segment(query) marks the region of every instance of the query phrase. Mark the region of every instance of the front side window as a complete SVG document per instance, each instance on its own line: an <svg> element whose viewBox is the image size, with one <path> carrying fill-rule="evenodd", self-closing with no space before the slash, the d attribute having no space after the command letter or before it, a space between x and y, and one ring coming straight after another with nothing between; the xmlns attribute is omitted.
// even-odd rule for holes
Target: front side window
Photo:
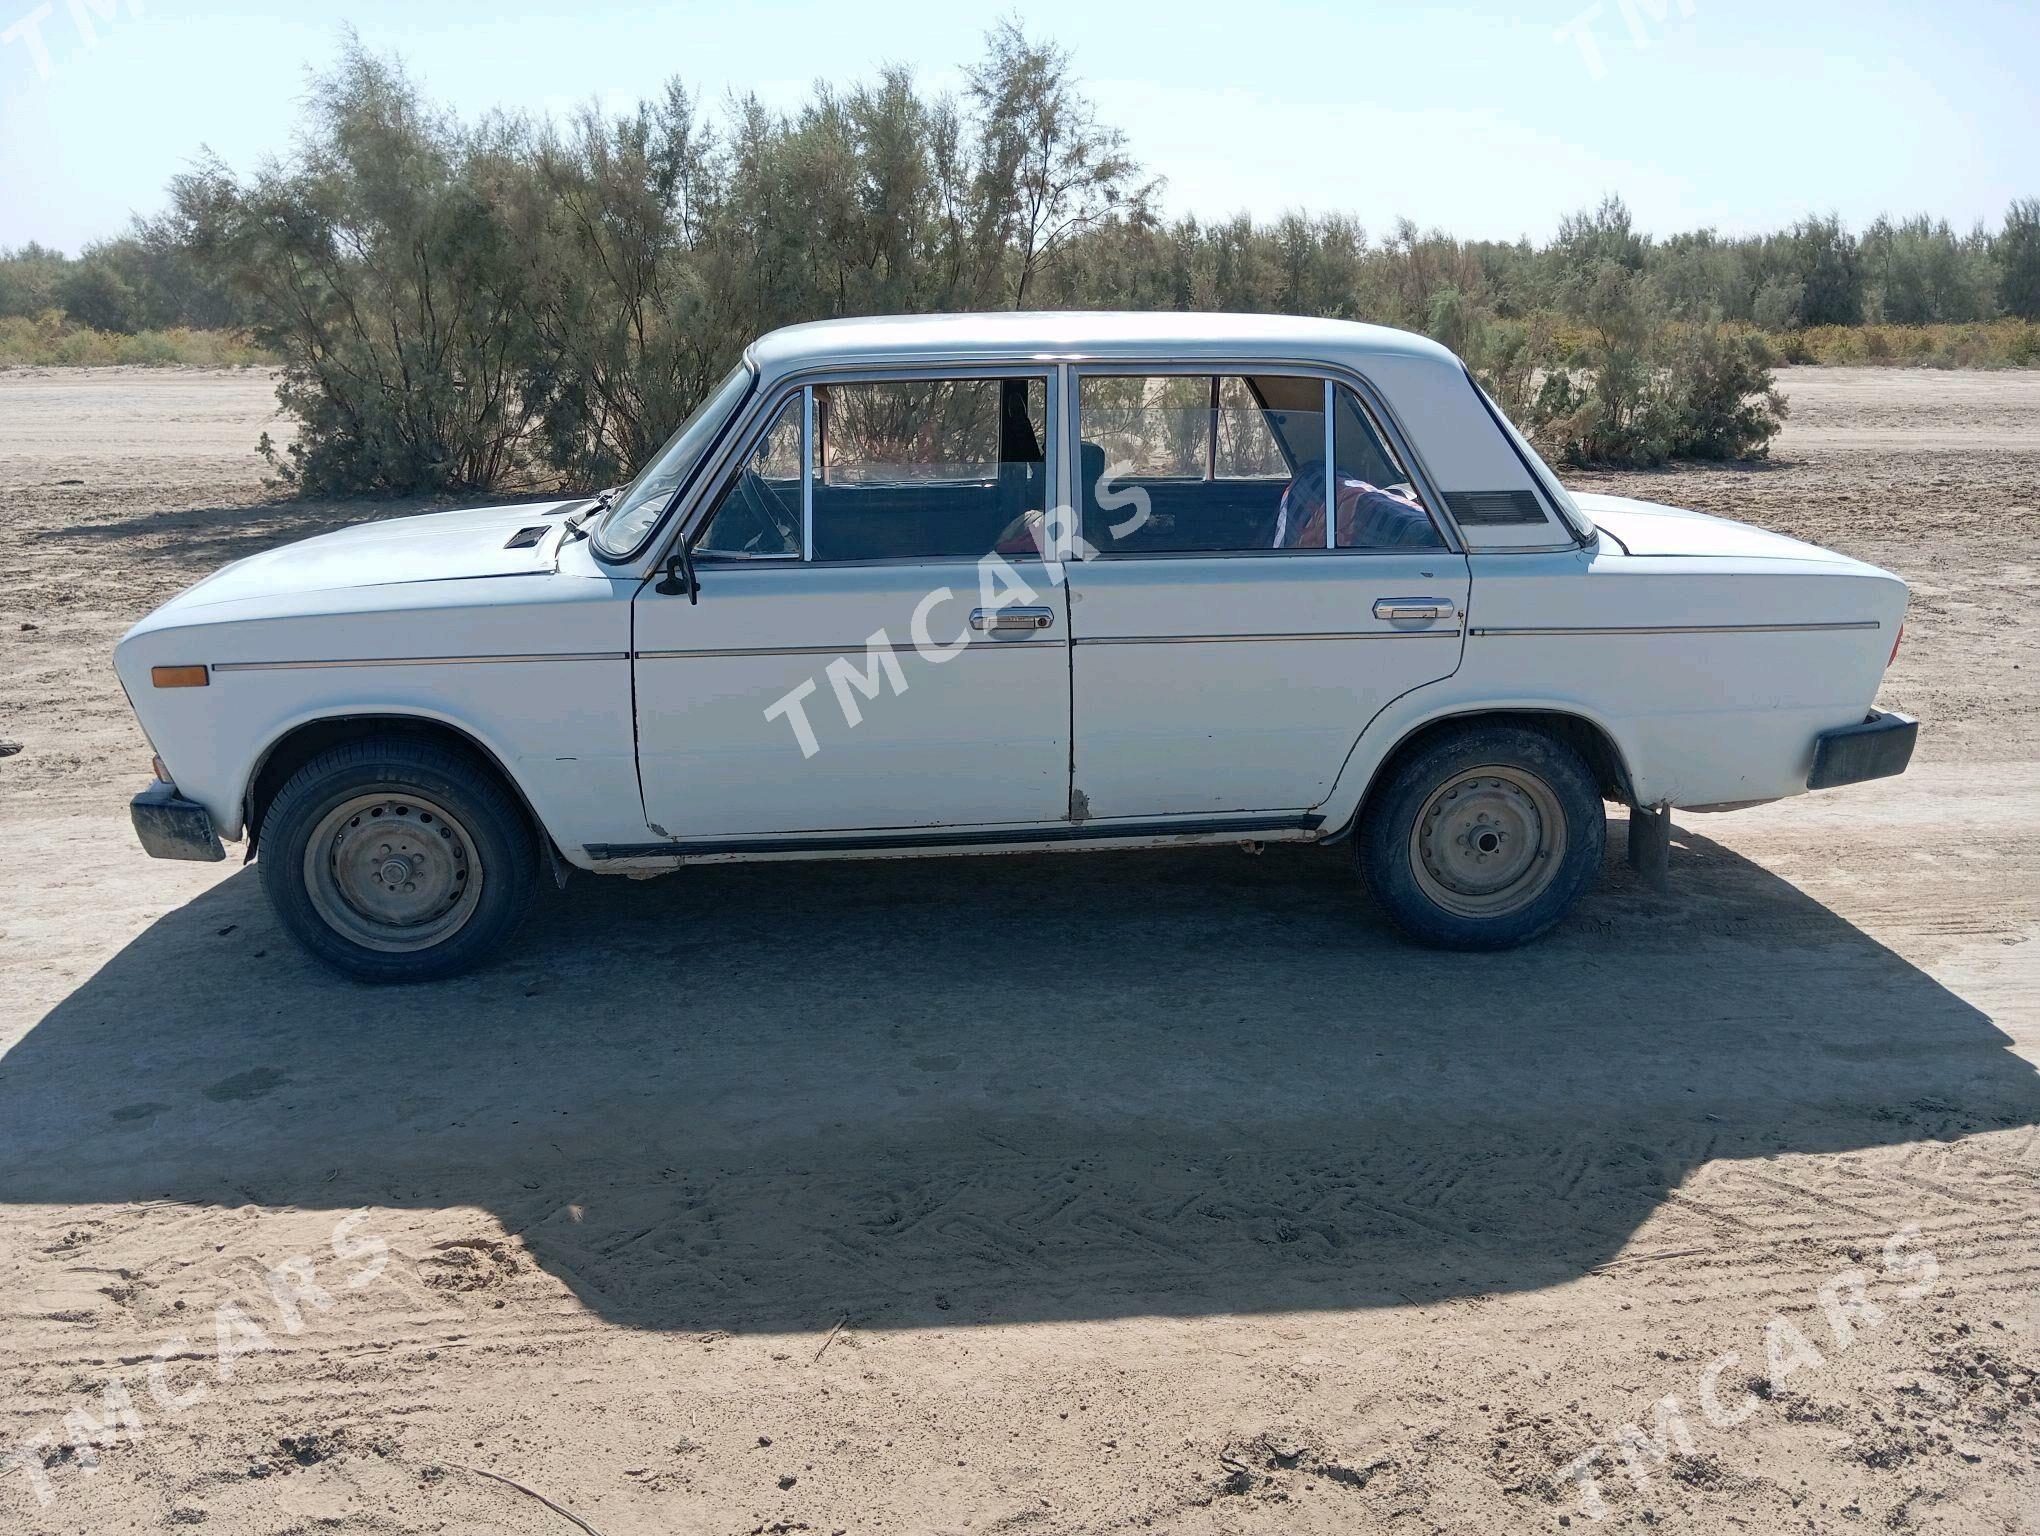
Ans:
<svg viewBox="0 0 2040 1536"><path fill-rule="evenodd" d="M812 389L816 446L812 494L813 560L854 561L978 558L996 550L1014 559L1037 555L1046 503L1046 379L1039 377L892 380L818 385Z"/></svg>
<svg viewBox="0 0 2040 1536"><path fill-rule="evenodd" d="M867 381L810 386L793 391L719 493L694 553L711 558L870 562L982 557L995 551L1011 559L1041 558L1046 537L1047 380L1042 376Z"/></svg>
<svg viewBox="0 0 2040 1536"><path fill-rule="evenodd" d="M644 540L749 391L754 378L747 364L740 363L716 386L630 484L620 492L592 530L596 550L611 558L626 558Z"/></svg>
<svg viewBox="0 0 2040 1536"><path fill-rule="evenodd" d="M1174 375L1086 376L1079 384L1080 491L1084 537L1102 555L1440 547L1443 542L1393 451L1351 390L1316 377L1276 374ZM1334 490L1335 526L1328 526L1325 509L1328 479Z"/></svg>

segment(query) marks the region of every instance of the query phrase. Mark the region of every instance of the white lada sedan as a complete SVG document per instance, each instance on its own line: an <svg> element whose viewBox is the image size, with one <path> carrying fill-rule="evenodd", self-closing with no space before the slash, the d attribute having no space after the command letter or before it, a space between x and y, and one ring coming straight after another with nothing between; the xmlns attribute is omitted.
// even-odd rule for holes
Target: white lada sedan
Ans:
<svg viewBox="0 0 2040 1536"><path fill-rule="evenodd" d="M158 857L217 859L244 837L282 922L322 961L367 980L443 977L477 961L511 932L547 868L644 875L702 861L1276 842L1345 843L1393 922L1416 940L1470 949L1519 944L1558 921L1602 865L1606 800L1635 807L1631 850L1662 838L1669 808L1723 808L1903 771L1917 724L1871 707L1907 607L1903 582L1861 562L1731 521L1644 503L1568 493L1447 350L1419 337L1357 324L1223 314L1004 314L850 320L787 328L759 339L631 484L593 498L372 522L238 561L162 606L122 639L114 663L157 756L158 779L132 806L143 847Z"/></svg>

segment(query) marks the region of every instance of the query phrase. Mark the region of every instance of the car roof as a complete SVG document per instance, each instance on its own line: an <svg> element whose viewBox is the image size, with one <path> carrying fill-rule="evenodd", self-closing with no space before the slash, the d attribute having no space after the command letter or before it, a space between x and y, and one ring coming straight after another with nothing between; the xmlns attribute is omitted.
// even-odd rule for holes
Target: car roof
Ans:
<svg viewBox="0 0 2040 1536"><path fill-rule="evenodd" d="M860 317L799 324L767 333L751 347L751 360L767 378L823 363L899 362L919 359L1008 360L1023 358L1177 360L1220 358L1307 362L1390 355L1461 367L1451 353L1433 341L1406 331L1348 321L1261 314L1182 312L1019 311Z"/></svg>

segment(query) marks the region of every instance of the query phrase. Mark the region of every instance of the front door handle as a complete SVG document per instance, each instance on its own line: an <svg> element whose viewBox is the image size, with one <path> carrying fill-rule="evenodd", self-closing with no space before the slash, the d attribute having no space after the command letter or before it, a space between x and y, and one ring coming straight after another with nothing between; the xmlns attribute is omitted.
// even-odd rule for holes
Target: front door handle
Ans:
<svg viewBox="0 0 2040 1536"><path fill-rule="evenodd" d="M1053 609L1047 607L1018 606L1012 607L974 609L969 617L972 630L982 633L1020 631L1030 632L1046 629L1054 623Z"/></svg>
<svg viewBox="0 0 2040 1536"><path fill-rule="evenodd" d="M1451 600L1428 597L1380 598L1373 605L1372 611L1375 618L1382 620L1441 619L1453 617L1456 608Z"/></svg>

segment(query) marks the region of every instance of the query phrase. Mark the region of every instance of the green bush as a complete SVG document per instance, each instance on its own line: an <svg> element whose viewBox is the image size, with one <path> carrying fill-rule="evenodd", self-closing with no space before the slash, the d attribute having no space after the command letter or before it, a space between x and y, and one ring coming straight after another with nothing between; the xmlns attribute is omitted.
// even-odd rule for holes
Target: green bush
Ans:
<svg viewBox="0 0 2040 1536"><path fill-rule="evenodd" d="M97 331L72 325L60 312L51 310L38 317L0 316L0 366L91 366L130 365L222 368L277 365L278 356L254 344L244 332L176 328L124 334Z"/></svg>
<svg viewBox="0 0 2040 1536"><path fill-rule="evenodd" d="M492 201L485 176L499 127L468 130L425 109L400 69L367 56L356 45L333 74L315 82L304 152L295 165L269 167L244 189L213 164L173 184L176 211L197 250L234 277L253 317L253 335L285 358L278 399L300 424L294 442L281 456L265 441L261 449L285 481L317 493L424 492L490 488L523 471L532 409L524 388L534 348L522 297L533 275L520 265Z"/></svg>
<svg viewBox="0 0 2040 1536"><path fill-rule="evenodd" d="M1969 368L2028 367L2040 361L2040 323L2010 318L1972 324L1884 325L1809 327L1772 340L1782 360L1797 364L1883 364L1922 367Z"/></svg>
<svg viewBox="0 0 2040 1536"><path fill-rule="evenodd" d="M1761 337L1746 328L1669 321L1650 286L1633 267L1606 257L1568 295L1574 319L1584 327L1583 340L1564 357L1553 356L1525 420L1529 433L1565 463L1651 467L1676 458L1721 460L1762 457L1781 426L1787 407L1772 383L1772 355Z"/></svg>
<svg viewBox="0 0 2040 1536"><path fill-rule="evenodd" d="M137 330L139 307L135 294L118 272L101 260L74 264L56 285L56 297L69 318L81 328L130 334Z"/></svg>
<svg viewBox="0 0 2040 1536"><path fill-rule="evenodd" d="M337 493L483 491L536 479L596 486L629 476L754 337L781 324L855 314L1045 307L1271 312L1362 319L1429 332L1463 355L1505 410L1564 459L1615 464L1763 454L1784 412L1768 372L1777 362L2032 363L2037 349L2029 322L1992 317L2040 298L2040 203L2015 203L2001 233L1955 233L1943 220L1878 221L1859 236L1830 215L1768 235L1644 234L1618 198L1567 218L1550 243L1465 241L1403 221L1373 239L1349 216L1293 213L1271 222L1159 218L1153 188L1071 75L1068 55L1008 23L995 28L958 98L926 95L900 69L848 88L820 84L796 110L777 114L748 96L706 118L680 83L621 115L587 110L565 124L498 114L467 123L432 107L397 66L350 43L314 89L291 156L241 180L215 161L173 182L169 211L73 258L35 246L0 254L0 307L31 327L8 343L43 360L185 359L196 343L173 324L246 325L254 347L282 359L279 398L299 429L276 467L303 489ZM52 332L37 318L55 305L73 312ZM1863 316L1922 322L1863 328Z"/></svg>

